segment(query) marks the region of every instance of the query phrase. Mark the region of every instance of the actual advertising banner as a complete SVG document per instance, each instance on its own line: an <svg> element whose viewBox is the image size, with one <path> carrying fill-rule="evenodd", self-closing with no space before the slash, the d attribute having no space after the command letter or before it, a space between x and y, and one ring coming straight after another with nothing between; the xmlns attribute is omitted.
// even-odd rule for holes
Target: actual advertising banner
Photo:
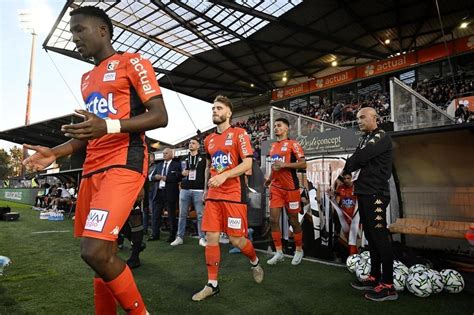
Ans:
<svg viewBox="0 0 474 315"><path fill-rule="evenodd" d="M346 83L353 81L356 77L356 72L355 68L344 71L335 74L326 76L309 81L309 90L314 91L327 88Z"/></svg>
<svg viewBox="0 0 474 315"><path fill-rule="evenodd" d="M384 60L368 64L368 65L357 67L357 78L364 78L374 76L408 67L416 63L416 53L411 53L394 57Z"/></svg>
<svg viewBox="0 0 474 315"><path fill-rule="evenodd" d="M304 94L309 92L308 83L309 82L305 82L300 84L272 91L272 101L276 101L296 96Z"/></svg>
<svg viewBox="0 0 474 315"><path fill-rule="evenodd" d="M456 53L464 52L472 50L474 50L474 36L468 36L455 40L454 46Z"/></svg>

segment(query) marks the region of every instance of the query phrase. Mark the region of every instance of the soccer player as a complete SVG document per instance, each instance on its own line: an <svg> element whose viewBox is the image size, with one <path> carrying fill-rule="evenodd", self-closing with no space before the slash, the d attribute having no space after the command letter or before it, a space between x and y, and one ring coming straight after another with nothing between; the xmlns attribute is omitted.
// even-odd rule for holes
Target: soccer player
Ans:
<svg viewBox="0 0 474 315"><path fill-rule="evenodd" d="M351 229L346 233L349 249L349 255L357 254L356 237L351 239L350 234L354 229L358 230L358 225L359 220L354 220L355 216L359 214L354 214L355 207L357 202L357 198L354 192L354 187L352 181L352 176L350 172L342 173L342 184L340 184L336 190L336 196L335 198L336 202L341 208L344 212L344 217L343 219Z"/></svg>
<svg viewBox="0 0 474 315"><path fill-rule="evenodd" d="M306 169L306 163L303 150L297 141L288 138L288 132L290 125L289 121L284 118L277 118L274 123L274 132L278 140L272 144L269 154L272 162L272 168L270 176L265 183L266 187L270 185L270 218L272 237L276 250L275 255L266 263L273 265L284 260L281 238L282 238L279 222L283 206L286 209L290 224L293 229L293 235L296 249L291 264L296 265L300 264L303 257L302 240L302 232L301 227L298 221L298 214L300 210L300 197L299 182L296 173L296 169Z"/></svg>
<svg viewBox="0 0 474 315"><path fill-rule="evenodd" d="M111 21L104 11L96 7L86 6L71 11L70 30L78 51L84 59L92 59L95 65L93 69L82 76L81 89L87 110L76 110L85 117L85 122L62 126L62 130L71 140L52 149L40 146L24 145L37 152L23 162L30 170L42 170L59 158L86 148L86 157L83 167L83 175L77 202L74 235L81 238L81 257L96 273L94 280L94 297L96 314L116 314L116 300L128 314L147 314L145 306L130 269L116 254L116 240L120 230L126 221L144 183L147 172L147 149L144 140L144 131L166 126L168 121L167 114L153 68L149 61L134 53L116 53L111 44L113 29Z"/></svg>
<svg viewBox="0 0 474 315"><path fill-rule="evenodd" d="M251 169L253 154L249 137L244 129L233 127L230 124L233 106L230 100L224 96L217 96L214 101L212 109L212 115L213 123L217 125L217 132L206 137L204 144L207 155L207 163L205 175L205 186L204 197L206 201L201 230L206 231L207 244L205 250L205 257L208 275L208 282L202 290L192 296L192 300L200 301L219 293L218 276L220 257L219 237L221 232L225 232L233 246L239 248L244 255L249 258L254 279L258 284L263 281L264 273L251 241L246 237L248 233L247 220L247 211L244 173Z"/></svg>

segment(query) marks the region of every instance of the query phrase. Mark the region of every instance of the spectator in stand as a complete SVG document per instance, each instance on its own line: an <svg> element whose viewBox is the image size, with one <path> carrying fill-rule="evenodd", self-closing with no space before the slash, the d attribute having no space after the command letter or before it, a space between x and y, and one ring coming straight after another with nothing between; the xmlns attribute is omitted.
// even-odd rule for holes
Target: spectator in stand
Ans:
<svg viewBox="0 0 474 315"><path fill-rule="evenodd" d="M459 104L459 107L456 109L455 114L456 123L463 123L468 122L470 114L469 109L468 107L463 105L464 104Z"/></svg>

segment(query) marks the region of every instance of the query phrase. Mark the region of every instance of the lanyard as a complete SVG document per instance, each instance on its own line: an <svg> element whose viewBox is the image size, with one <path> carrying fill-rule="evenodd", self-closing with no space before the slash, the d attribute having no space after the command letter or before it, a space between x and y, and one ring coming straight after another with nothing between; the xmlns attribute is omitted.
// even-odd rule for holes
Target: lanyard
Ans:
<svg viewBox="0 0 474 315"><path fill-rule="evenodd" d="M195 156L192 156L190 153L189 156L189 168L192 169L196 169L198 161L199 155L200 154L196 154Z"/></svg>

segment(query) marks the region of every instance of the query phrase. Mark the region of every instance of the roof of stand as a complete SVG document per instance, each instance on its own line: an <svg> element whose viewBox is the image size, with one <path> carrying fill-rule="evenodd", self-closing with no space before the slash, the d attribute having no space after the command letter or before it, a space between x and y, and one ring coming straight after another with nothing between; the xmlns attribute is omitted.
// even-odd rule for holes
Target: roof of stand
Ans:
<svg viewBox="0 0 474 315"><path fill-rule="evenodd" d="M461 0L439 1L445 37L442 32L435 3L431 0L334 0L290 1L286 0L186 1L134 1L128 0L102 2L86 1L68 1L43 45L45 49L81 59L76 50L69 31L69 11L79 6L94 5L103 8L111 18L115 27L113 43L116 50L139 52L152 62L162 86L208 101L219 93L235 98L246 98L266 93L272 89L305 81L309 78L332 74L354 66L386 58L392 55L431 45L438 42L472 34L473 23L463 30L458 27L463 19L473 18L472 1ZM331 67L330 62L337 59L338 67ZM289 79L285 82L281 81L284 75ZM390 39L390 44L384 44L385 39Z"/></svg>

